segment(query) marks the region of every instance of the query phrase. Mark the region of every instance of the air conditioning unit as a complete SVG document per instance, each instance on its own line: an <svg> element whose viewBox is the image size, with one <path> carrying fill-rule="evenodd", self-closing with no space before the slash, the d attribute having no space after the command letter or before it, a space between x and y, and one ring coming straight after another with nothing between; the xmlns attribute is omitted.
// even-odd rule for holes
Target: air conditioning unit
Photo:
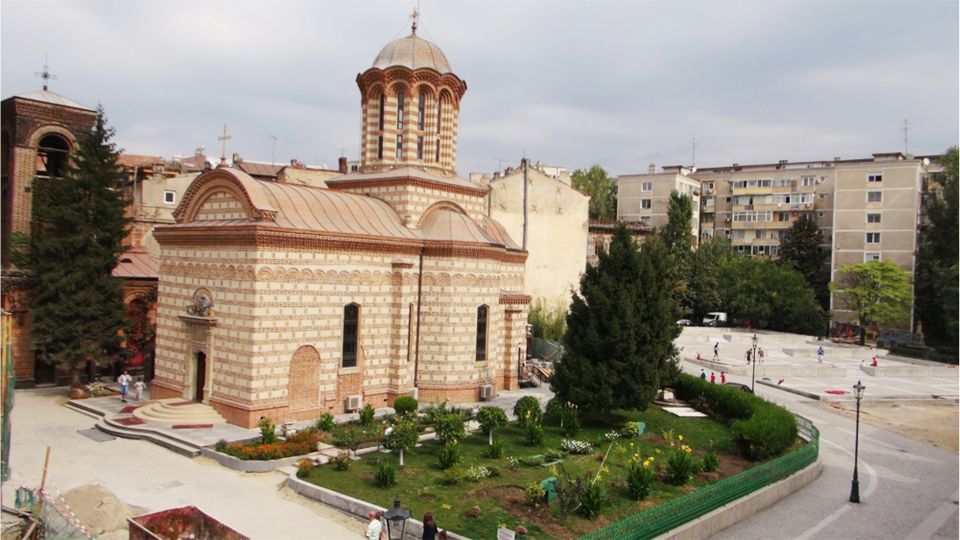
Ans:
<svg viewBox="0 0 960 540"><path fill-rule="evenodd" d="M350 395L345 400L345 407L346 411L355 411L360 409L362 405L362 395Z"/></svg>
<svg viewBox="0 0 960 540"><path fill-rule="evenodd" d="M494 398L494 389L493 385L487 385L481 386L480 391L480 399L484 401L490 400Z"/></svg>

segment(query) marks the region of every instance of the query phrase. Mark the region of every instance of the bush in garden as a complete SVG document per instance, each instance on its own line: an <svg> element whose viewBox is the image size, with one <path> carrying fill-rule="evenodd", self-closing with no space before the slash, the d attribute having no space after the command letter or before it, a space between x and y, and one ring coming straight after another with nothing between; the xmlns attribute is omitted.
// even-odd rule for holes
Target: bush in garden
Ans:
<svg viewBox="0 0 960 540"><path fill-rule="evenodd" d="M386 446L391 449L398 450L399 454L399 463L402 468L404 465L404 452L414 447L418 440L418 436L417 425L415 421L408 419L404 419L395 424L391 433L384 441Z"/></svg>
<svg viewBox="0 0 960 540"><path fill-rule="evenodd" d="M276 442L277 438L275 430L275 426L267 417L261 417L259 424L258 423L261 435L260 444L272 444Z"/></svg>
<svg viewBox="0 0 960 540"><path fill-rule="evenodd" d="M557 494L558 505L562 519L569 513L575 510L581 503L580 497L587 489L587 482L584 478L568 475L562 465L558 465L553 469L554 475L557 479L554 488Z"/></svg>
<svg viewBox="0 0 960 540"><path fill-rule="evenodd" d="M446 470L457 464L461 458L460 446L455 440L442 446L438 454L438 458L441 469Z"/></svg>
<svg viewBox="0 0 960 540"><path fill-rule="evenodd" d="M445 470L443 476L442 482L447 485L459 485L465 483L470 480L466 470L459 467L452 467Z"/></svg>
<svg viewBox="0 0 960 540"><path fill-rule="evenodd" d="M346 451L342 451L337 454L337 456L332 460L337 470L341 471L345 471L349 469L351 462L350 454Z"/></svg>
<svg viewBox="0 0 960 540"><path fill-rule="evenodd" d="M549 400L546 405L544 415L544 423L551 425L560 425L561 411L563 407L563 403L560 398L554 397Z"/></svg>
<svg viewBox="0 0 960 540"><path fill-rule="evenodd" d="M492 445L489 445L487 452L487 456L492 459L498 459L502 456L505 446L504 442L500 440L494 440Z"/></svg>
<svg viewBox="0 0 960 540"><path fill-rule="evenodd" d="M489 468L482 466L473 466L466 470L466 475L470 481L478 482L484 479L493 475L491 470Z"/></svg>
<svg viewBox="0 0 960 540"><path fill-rule="evenodd" d="M567 402L561 409L561 427L565 435L572 437L576 435L581 426L579 414L579 408L575 404Z"/></svg>
<svg viewBox="0 0 960 540"><path fill-rule="evenodd" d="M360 440L357 432L352 429L345 429L336 435L333 441L334 446L347 449L355 453L360 443Z"/></svg>
<svg viewBox="0 0 960 540"><path fill-rule="evenodd" d="M215 451L219 452L223 452L227 448L228 444L225 439L221 439L215 444L214 449Z"/></svg>
<svg viewBox="0 0 960 540"><path fill-rule="evenodd" d="M669 451L667 456L666 481L671 484L676 485L684 485L689 479L694 469L694 465L690 447L685 445L681 445Z"/></svg>
<svg viewBox="0 0 960 540"><path fill-rule="evenodd" d="M797 431L795 418L791 413L779 407L771 406L759 408L748 420L733 422L732 429L738 450L742 456L752 460L762 460L774 455L780 454L792 445L796 439Z"/></svg>
<svg viewBox="0 0 960 540"><path fill-rule="evenodd" d="M505 412L499 407L488 406L480 407L477 418L483 432L488 434L488 444L493 445L493 431L503 427L509 422Z"/></svg>
<svg viewBox="0 0 960 540"><path fill-rule="evenodd" d="M435 424L440 418L449 414L452 412L447 406L447 401L436 404L428 405L423 411L426 423L431 424Z"/></svg>
<svg viewBox="0 0 960 540"><path fill-rule="evenodd" d="M389 462L385 460L379 460L377 466L374 476L375 484L380 487L384 487L384 488L393 486L396 482L396 471L393 465Z"/></svg>
<svg viewBox="0 0 960 540"><path fill-rule="evenodd" d="M359 418L361 426L366 426L371 424L374 418L375 410L371 404L367 403L359 412Z"/></svg>
<svg viewBox="0 0 960 540"><path fill-rule="evenodd" d="M592 450L592 445L586 441L561 439L560 449L573 454L582 455L590 453Z"/></svg>
<svg viewBox="0 0 960 540"><path fill-rule="evenodd" d="M436 425L436 429L437 439L441 441L444 445L462 440L465 436L465 427L463 419L458 413L452 412L437 418Z"/></svg>
<svg viewBox="0 0 960 540"><path fill-rule="evenodd" d="M524 396L516 402L513 411L518 423L521 427L525 427L530 423L541 423L542 419L542 413L539 400L535 397L531 396Z"/></svg>
<svg viewBox="0 0 960 540"><path fill-rule="evenodd" d="M587 485L586 488L579 498L580 506L579 510L584 517L591 520L597 517L602 509L606 504L608 500L608 495L605 487L598 477L598 479Z"/></svg>
<svg viewBox="0 0 960 540"><path fill-rule="evenodd" d="M524 489L524 493L526 500L531 506L538 507L540 504L545 502L546 492L539 482L530 482Z"/></svg>
<svg viewBox="0 0 960 540"><path fill-rule="evenodd" d="M298 461L297 466L297 470L296 474L297 478L304 478L308 476L311 470L314 465L310 459L305 458Z"/></svg>
<svg viewBox="0 0 960 540"><path fill-rule="evenodd" d="M538 423L529 423L526 427L526 440L529 445L535 447L542 446L544 441L544 428Z"/></svg>
<svg viewBox="0 0 960 540"><path fill-rule="evenodd" d="M316 422L316 428L321 431L328 432L332 432L334 425L334 418L332 414L328 412L324 412Z"/></svg>
<svg viewBox="0 0 960 540"><path fill-rule="evenodd" d="M709 450L703 457L701 461L701 467L704 472L712 472L716 471L719 467L719 459L713 450Z"/></svg>
<svg viewBox="0 0 960 540"><path fill-rule="evenodd" d="M411 396L398 396L394 402L394 407L396 414L401 416L415 412L418 410L418 401Z"/></svg>
<svg viewBox="0 0 960 540"><path fill-rule="evenodd" d="M656 479L656 472L653 466L654 457L650 456L643 460L637 453L628 462L626 466L626 484L631 495L635 500L640 501L644 500L649 494Z"/></svg>

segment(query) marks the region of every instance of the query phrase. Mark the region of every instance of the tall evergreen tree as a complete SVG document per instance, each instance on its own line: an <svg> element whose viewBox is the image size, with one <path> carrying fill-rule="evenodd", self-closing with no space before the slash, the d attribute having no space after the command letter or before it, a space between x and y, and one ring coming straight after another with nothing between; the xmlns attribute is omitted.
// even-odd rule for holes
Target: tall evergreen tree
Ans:
<svg viewBox="0 0 960 540"><path fill-rule="evenodd" d="M669 263L666 269L671 281L670 289L677 304L685 313L693 310L690 287L691 275L691 259L693 258L694 236L691 223L694 214L692 198L675 190L671 192L668 207L668 222L658 233L668 253Z"/></svg>
<svg viewBox="0 0 960 540"><path fill-rule="evenodd" d="M115 131L107 126L103 110L99 107L94 128L80 137L70 165L62 178L37 177L34 183L31 233L22 271L26 274L33 322L30 334L31 349L41 361L55 364L66 363L71 367L73 384L79 384L80 369L89 361L107 362L107 356L116 353L119 342L118 332L125 323L121 281L110 276L123 249L121 244L128 223L120 190L121 171L117 164L118 151L110 140Z"/></svg>
<svg viewBox="0 0 960 540"><path fill-rule="evenodd" d="M579 293L574 295L567 321L566 350L563 360L556 364L550 387L563 400L577 404L581 409L602 412L617 408L643 409L651 402L660 386L672 377L676 368L676 351L672 343L680 331L675 324L676 310L668 289L669 279L663 271L669 258L659 238L650 238L641 251L624 226L620 226L615 233L608 253L601 253L598 266L588 267L581 280Z"/></svg>
<svg viewBox="0 0 960 540"><path fill-rule="evenodd" d="M931 175L923 207L927 222L920 234L916 276L916 316L922 322L924 334L930 343L950 346L954 352L960 343L958 339L958 306L960 302L958 295L958 281L960 277L958 270L958 220L960 216L960 196L957 191L960 180L958 170L958 148L954 145L939 160L944 170L940 173Z"/></svg>
<svg viewBox="0 0 960 540"><path fill-rule="evenodd" d="M589 204L589 217L593 219L614 220L617 216L617 185L615 179L609 177L606 171L600 165L595 164L588 170L577 169L571 175L571 182L574 188L591 197Z"/></svg>
<svg viewBox="0 0 960 540"><path fill-rule="evenodd" d="M694 321L699 323L707 313L715 311L722 311L724 305L721 284L721 270L729 259L733 256L730 241L721 237L710 237L701 242L698 249L692 255L690 266L690 278L688 292L689 309L692 314Z"/></svg>
<svg viewBox="0 0 960 540"><path fill-rule="evenodd" d="M780 248L780 260L782 264L792 265L799 270L813 291L817 301L824 310L829 309L830 296L829 289L829 271L827 267L827 253L822 247L823 235L812 216L796 220L786 232Z"/></svg>

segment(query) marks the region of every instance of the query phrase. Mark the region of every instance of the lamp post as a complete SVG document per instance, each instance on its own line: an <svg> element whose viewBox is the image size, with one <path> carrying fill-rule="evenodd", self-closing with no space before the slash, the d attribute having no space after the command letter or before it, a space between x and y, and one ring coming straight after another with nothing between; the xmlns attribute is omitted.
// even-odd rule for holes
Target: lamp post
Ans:
<svg viewBox="0 0 960 540"><path fill-rule="evenodd" d="M855 392L856 404L856 417L855 440L855 462L850 496L849 501L852 503L860 503L859 491L858 468L858 451L859 429L859 424L860 404L865 388L858 379L857 385L852 386Z"/></svg>
<svg viewBox="0 0 960 540"><path fill-rule="evenodd" d="M405 532L405 526L410 516L410 511L400 506L400 500L398 495L394 500L393 507L384 513L384 517L387 523L388 533L389 540L402 540Z"/></svg>
<svg viewBox="0 0 960 540"><path fill-rule="evenodd" d="M755 376L757 360L757 350L758 338L756 334L752 338L752 373L751 392L755 394Z"/></svg>

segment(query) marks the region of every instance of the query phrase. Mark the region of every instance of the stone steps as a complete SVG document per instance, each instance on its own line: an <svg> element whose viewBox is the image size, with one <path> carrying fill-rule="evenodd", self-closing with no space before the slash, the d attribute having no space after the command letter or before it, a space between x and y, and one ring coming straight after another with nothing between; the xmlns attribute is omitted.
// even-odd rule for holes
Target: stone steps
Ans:
<svg viewBox="0 0 960 540"><path fill-rule="evenodd" d="M146 422L158 422L172 424L192 425L203 424L221 424L227 421L215 410L210 406L199 403L192 403L179 399L174 398L151 402L133 411L134 416Z"/></svg>
<svg viewBox="0 0 960 540"><path fill-rule="evenodd" d="M105 433L121 438L146 440L185 456L192 458L200 455L200 447L189 442L149 428L144 426L127 426L102 416L95 425L97 429Z"/></svg>

